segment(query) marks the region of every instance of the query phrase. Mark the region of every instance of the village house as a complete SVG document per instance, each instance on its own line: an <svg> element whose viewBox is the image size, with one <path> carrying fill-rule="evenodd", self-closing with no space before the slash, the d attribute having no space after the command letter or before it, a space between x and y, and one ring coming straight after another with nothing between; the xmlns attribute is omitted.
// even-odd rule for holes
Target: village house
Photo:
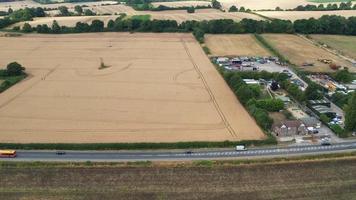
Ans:
<svg viewBox="0 0 356 200"><path fill-rule="evenodd" d="M306 127L301 121L297 120L286 120L279 123L273 125L272 129L276 136L280 137L289 136L300 135L304 135L308 133L308 131Z"/></svg>

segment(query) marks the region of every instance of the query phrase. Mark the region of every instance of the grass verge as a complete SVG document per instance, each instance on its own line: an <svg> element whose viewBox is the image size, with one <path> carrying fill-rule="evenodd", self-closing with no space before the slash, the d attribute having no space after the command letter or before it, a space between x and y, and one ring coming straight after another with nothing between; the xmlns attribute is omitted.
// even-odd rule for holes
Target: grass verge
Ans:
<svg viewBox="0 0 356 200"><path fill-rule="evenodd" d="M274 145L278 143L275 138L270 135L267 139L263 140L232 141L212 142L188 142L166 143L29 143L25 144L17 143L0 143L0 149L16 149L39 150L126 150L161 149L181 149L204 148L232 148L237 145L257 146L268 145Z"/></svg>

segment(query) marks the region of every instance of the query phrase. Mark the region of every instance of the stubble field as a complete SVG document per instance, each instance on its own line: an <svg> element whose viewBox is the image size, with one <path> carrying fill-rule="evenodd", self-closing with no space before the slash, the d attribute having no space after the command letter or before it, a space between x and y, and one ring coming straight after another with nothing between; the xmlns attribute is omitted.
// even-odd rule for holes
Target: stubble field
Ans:
<svg viewBox="0 0 356 200"><path fill-rule="evenodd" d="M353 67L351 63L323 49L314 45L314 44L302 38L295 35L287 34L263 34L263 37L275 48L290 61L298 66L302 69L307 71L316 72L330 72L334 71L328 65L318 61L318 59L331 59L335 64L347 67L349 67L349 71L356 72L356 67ZM303 67L302 64L305 62L310 63L314 63L314 66Z"/></svg>
<svg viewBox="0 0 356 200"><path fill-rule="evenodd" d="M188 14L186 10L182 10L156 11L136 11L129 7L121 5L115 5L111 6L107 6L97 7L91 9L98 13L109 13L113 15L97 16L81 16L59 17L46 17L36 18L32 21L20 22L10 26L7 28L11 29L16 26L22 27L24 23L28 23L32 26L36 27L34 26L45 24L51 26L55 19L60 25L71 26L75 26L77 22L81 22L90 23L96 19L103 21L106 25L110 19L113 20L120 16L113 14L125 13L129 16L136 15L150 15L151 19L166 20L174 20L180 23L190 20L194 20L198 21L218 19L231 19L235 21L239 21L245 18L257 20L264 20L263 18L253 14L241 12L233 13L225 13L215 9L197 9L194 13Z"/></svg>
<svg viewBox="0 0 356 200"><path fill-rule="evenodd" d="M283 163L268 163L214 166L206 167L199 165L180 164L172 165L167 164L153 165L143 163L132 166L128 165L120 166L100 164L96 166L80 166L76 165L52 166L27 166L21 163L17 166L4 166L0 168L0 198L8 200L27 199L36 199L56 200L69 199L74 200L103 199L107 200L116 199L197 199L252 200L277 200L294 199L313 200L317 199L340 200L356 200L356 158L317 161L300 161Z"/></svg>
<svg viewBox="0 0 356 200"><path fill-rule="evenodd" d="M308 0L262 0L264 1L258 0L220 0L220 1L225 9L227 10L233 5L240 7L242 6L249 9L253 10L272 9L274 10L277 6L283 9L292 9L300 5L313 4L315 4L307 1Z"/></svg>
<svg viewBox="0 0 356 200"><path fill-rule="evenodd" d="M69 3L63 3L45 4L41 4L31 0L22 0L24 1L19 1L1 2L0 5L0 11L7 11L10 7L14 10L23 9L27 7L31 8L35 7L52 8L57 8L61 6L65 6L69 8L70 9L74 9L74 6L77 5L86 5L91 8L91 7L95 7L99 6L103 4L117 4L117 2L115 1L105 1L89 2Z"/></svg>
<svg viewBox="0 0 356 200"><path fill-rule="evenodd" d="M99 34L47 35L29 35L13 38L1 37L0 42L3 47L0 51L0 66L16 60L27 68L31 77L14 86L0 95L0 142L42 142L79 142L86 143L117 142L166 142L189 141L213 141L259 139L264 138L264 134L236 98L204 53L191 34L140 34L118 33L97 33ZM107 68L100 70L101 60Z"/></svg>
<svg viewBox="0 0 356 200"><path fill-rule="evenodd" d="M343 54L352 58L356 60L356 36L352 36L334 35L310 35L311 38L317 41L327 45L332 48Z"/></svg>
<svg viewBox="0 0 356 200"><path fill-rule="evenodd" d="M207 6L211 5L211 2L209 1L173 1L171 2L153 2L152 5L156 7L159 7L157 6L161 5L169 7L174 7L172 8L179 7L184 7L195 6L193 7L200 6Z"/></svg>
<svg viewBox="0 0 356 200"><path fill-rule="evenodd" d="M271 18L275 18L279 19L295 21L295 20L302 19L316 18L317 19L323 16L324 15L337 15L342 16L346 18L354 16L356 16L356 10L339 10L335 11L261 11L257 12L258 14Z"/></svg>
<svg viewBox="0 0 356 200"><path fill-rule="evenodd" d="M205 35L205 43L213 56L234 56L238 55L243 56L268 56L271 54L267 50L260 45L254 37L253 35L249 34L240 34L236 35L223 34L219 35Z"/></svg>

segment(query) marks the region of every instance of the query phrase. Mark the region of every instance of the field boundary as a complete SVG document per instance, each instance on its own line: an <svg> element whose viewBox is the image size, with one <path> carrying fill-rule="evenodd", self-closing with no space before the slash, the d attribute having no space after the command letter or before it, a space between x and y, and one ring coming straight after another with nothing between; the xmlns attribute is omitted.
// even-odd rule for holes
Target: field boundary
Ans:
<svg viewBox="0 0 356 200"><path fill-rule="evenodd" d="M231 127L223 112L221 110L214 96L214 95L206 81L205 78L197 65L191 55L188 48L183 40L181 38L181 41L185 50L186 54L188 55L189 59L193 65L195 69L201 78L202 81L206 90L209 94L216 109L225 125L225 126L231 135L237 137L236 133L235 132Z"/></svg>
<svg viewBox="0 0 356 200"><path fill-rule="evenodd" d="M141 150L148 149L146 150L161 149L178 149L201 148L220 148L233 147L237 145L255 146L270 145L276 145L277 143L276 139L272 136L268 136L266 140L253 140L231 141L209 142L187 142L165 143L0 143L0 149L14 149L37 150Z"/></svg>

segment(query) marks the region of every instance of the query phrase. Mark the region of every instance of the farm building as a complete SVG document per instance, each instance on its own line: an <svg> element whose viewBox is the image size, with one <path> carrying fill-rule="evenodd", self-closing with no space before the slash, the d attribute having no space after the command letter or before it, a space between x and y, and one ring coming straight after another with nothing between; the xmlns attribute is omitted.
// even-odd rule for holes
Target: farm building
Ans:
<svg viewBox="0 0 356 200"><path fill-rule="evenodd" d="M331 105L330 101L324 99L322 100L309 100L308 103L310 106L316 106L320 105L323 106L330 107Z"/></svg>
<svg viewBox="0 0 356 200"><path fill-rule="evenodd" d="M308 133L308 131L305 125L299 120L286 120L279 123L273 125L273 131L276 135L277 136L281 137L288 136L300 135L304 135Z"/></svg>
<svg viewBox="0 0 356 200"><path fill-rule="evenodd" d="M314 117L305 117L300 119L303 124L308 128L320 128L321 124L321 122Z"/></svg>
<svg viewBox="0 0 356 200"><path fill-rule="evenodd" d="M229 58L225 57L220 57L216 59L216 63L219 64L227 64L229 62Z"/></svg>
<svg viewBox="0 0 356 200"><path fill-rule="evenodd" d="M313 106L310 106L311 109L315 112L317 113L315 114L321 115L323 114L329 117L330 118L334 118L336 117L336 113L329 108L329 107L321 105L317 105Z"/></svg>

